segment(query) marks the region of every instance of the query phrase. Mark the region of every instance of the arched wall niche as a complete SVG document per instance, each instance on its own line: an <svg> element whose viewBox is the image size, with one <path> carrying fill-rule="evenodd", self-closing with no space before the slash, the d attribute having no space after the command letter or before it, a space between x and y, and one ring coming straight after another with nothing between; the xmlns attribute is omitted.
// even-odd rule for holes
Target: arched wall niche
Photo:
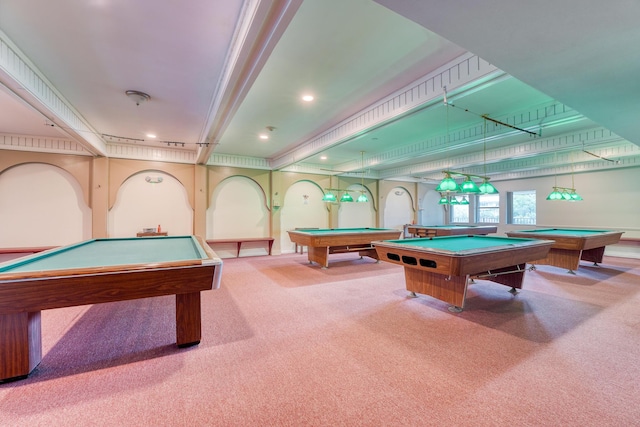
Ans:
<svg viewBox="0 0 640 427"><path fill-rule="evenodd" d="M389 189L385 196L384 213L384 220L382 224L384 228L393 228L403 230L405 225L415 221L415 209L414 204L415 200L410 192L403 185L398 185Z"/></svg>
<svg viewBox="0 0 640 427"><path fill-rule="evenodd" d="M279 210L279 227L280 233L274 236L279 240L282 253L291 253L295 251L295 244L291 242L287 231L299 228L327 228L329 223L329 209L324 201L322 201L324 194L322 187L315 182L307 179L301 179L288 186L286 191L281 200L281 206L274 209Z"/></svg>
<svg viewBox="0 0 640 427"><path fill-rule="evenodd" d="M77 242L91 238L92 224L92 210L84 199L81 185L73 175L61 167L47 163L35 162L17 164L4 169L0 175L0 198L5 206L0 211L0 245L4 247L36 247L59 246Z"/></svg>
<svg viewBox="0 0 640 427"><path fill-rule="evenodd" d="M0 158L0 174L12 167L24 164L35 163L47 164L62 169L74 177L82 191L82 196L86 205L91 206L91 193L90 189L92 161L93 157L62 155L54 155L47 153L39 153L14 151L7 155L3 154Z"/></svg>
<svg viewBox="0 0 640 427"><path fill-rule="evenodd" d="M263 188L254 180L248 177L240 175L232 175L220 181L218 185L211 189L210 202L206 214L206 239L220 239L258 237L270 237L271 223L270 211L266 201L266 195Z"/></svg>
<svg viewBox="0 0 640 427"><path fill-rule="evenodd" d="M140 173L147 173L162 172L174 178L179 181L187 192L188 201L191 209L195 209L194 196L195 181L194 174L194 165L160 162L139 161L122 159L110 159L109 166L109 194L108 209L111 210L116 200L117 194L122 184L131 177Z"/></svg>
<svg viewBox="0 0 640 427"><path fill-rule="evenodd" d="M208 208L212 202L211 197L215 188L216 188L226 179L234 177L244 177L253 181L261 188L265 198L265 206L271 207L271 194L272 182L271 171L267 170L262 170L239 168L212 166L207 166L207 199L206 204Z"/></svg>
<svg viewBox="0 0 640 427"><path fill-rule="evenodd" d="M188 192L180 180L169 174L154 170L143 170L131 176L121 183L113 205L108 211L108 231L110 237L129 237L134 236L145 228L156 228L160 226L165 231L172 235L189 235L194 233L194 211L188 200Z"/></svg>

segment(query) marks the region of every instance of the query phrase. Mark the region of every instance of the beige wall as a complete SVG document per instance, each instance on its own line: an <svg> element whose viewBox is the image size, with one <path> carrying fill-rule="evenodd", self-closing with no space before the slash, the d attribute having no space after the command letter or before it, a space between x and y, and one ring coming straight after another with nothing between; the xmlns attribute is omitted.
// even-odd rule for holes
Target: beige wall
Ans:
<svg viewBox="0 0 640 427"><path fill-rule="evenodd" d="M264 203L268 213L268 228L270 236L276 237L273 254L280 253L280 237L286 230L281 229L280 214L285 195L291 186L300 181L309 181L321 188L346 188L350 185L361 184L362 179L275 171L115 159L15 151L2 151L0 158L0 180L4 171L19 165L29 163L43 163L59 167L74 177L82 191L82 197L91 210L91 229L94 237L108 237L108 213L115 202L119 188L130 176L147 171L159 171L170 175L181 183L187 194L187 203L193 211L193 233L205 236L207 231L206 213L211 204L211 196L219 184L229 177L240 176L248 178L255 182L264 193ZM575 186L585 200L577 203L549 202L543 199L553 186L554 177L536 178L497 182L502 196L511 191L534 189L539 193L538 212L538 224L543 225L592 227L623 230L627 238L640 238L640 193L637 188L637 181L640 176L640 167L600 172L585 173L575 176ZM412 219L418 220L419 208L429 186L415 183L364 179L364 184L372 194L377 226L384 224L384 214L389 192L396 187L401 187L409 193L412 203ZM338 205L325 205L328 227L338 227ZM499 232L515 228L505 224L506 214L506 202L503 198ZM14 225L23 229L25 234L30 233L31 225L26 223ZM242 224L229 224L229 228L241 230Z"/></svg>

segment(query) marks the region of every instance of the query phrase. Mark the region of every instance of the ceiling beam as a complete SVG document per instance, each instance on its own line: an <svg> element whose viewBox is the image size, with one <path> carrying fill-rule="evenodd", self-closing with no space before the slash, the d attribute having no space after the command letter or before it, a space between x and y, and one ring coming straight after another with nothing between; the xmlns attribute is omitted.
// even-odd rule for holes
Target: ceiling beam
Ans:
<svg viewBox="0 0 640 427"><path fill-rule="evenodd" d="M225 67L210 106L208 118L199 138L200 146L197 157L197 164L206 164L231 120L245 98L249 90L265 64L280 38L288 26L303 0L247 0L244 5L225 63Z"/></svg>
<svg viewBox="0 0 640 427"><path fill-rule="evenodd" d="M17 46L0 29L0 84L4 85L12 95L21 100L43 115L43 127L45 119L49 125L59 128L61 132L80 144L91 154L97 156L106 156L106 144L95 130L75 109Z"/></svg>

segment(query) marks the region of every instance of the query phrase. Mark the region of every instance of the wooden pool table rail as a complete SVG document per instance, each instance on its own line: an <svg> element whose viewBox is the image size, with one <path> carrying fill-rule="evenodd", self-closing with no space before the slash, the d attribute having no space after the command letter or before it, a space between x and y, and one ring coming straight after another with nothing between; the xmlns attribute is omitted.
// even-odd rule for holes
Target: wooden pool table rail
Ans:
<svg viewBox="0 0 640 427"><path fill-rule="evenodd" d="M210 248L203 247L210 260L184 261L163 263L163 267L148 265L119 266L107 271L105 267L86 268L75 270L57 270L44 272L0 273L0 382L24 378L40 363L42 356L41 310L170 295L176 295L176 345L183 347L199 344L201 337L201 291L218 288L220 284L221 262Z"/></svg>

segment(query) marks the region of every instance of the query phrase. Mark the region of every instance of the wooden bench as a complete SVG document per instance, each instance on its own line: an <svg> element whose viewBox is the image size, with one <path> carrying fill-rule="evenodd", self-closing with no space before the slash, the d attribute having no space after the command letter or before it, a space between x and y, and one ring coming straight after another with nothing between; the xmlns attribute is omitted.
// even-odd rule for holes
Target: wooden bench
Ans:
<svg viewBox="0 0 640 427"><path fill-rule="evenodd" d="M30 247L8 248L0 248L0 262L8 261L17 258L40 252L54 248L58 246L48 246L46 247Z"/></svg>
<svg viewBox="0 0 640 427"><path fill-rule="evenodd" d="M640 246L640 238L621 238L618 244L624 246Z"/></svg>
<svg viewBox="0 0 640 427"><path fill-rule="evenodd" d="M52 249L58 246L47 246L45 247L28 247L6 248L0 248L0 253L6 254L23 253L29 254L34 253L42 252L43 251Z"/></svg>
<svg viewBox="0 0 640 427"><path fill-rule="evenodd" d="M235 243L237 246L237 257L239 257L242 245L244 243L263 242L268 244L268 255L271 255L274 238L272 237L263 237L253 238L238 238L216 239L209 239L205 241L210 245L221 244L228 244Z"/></svg>

